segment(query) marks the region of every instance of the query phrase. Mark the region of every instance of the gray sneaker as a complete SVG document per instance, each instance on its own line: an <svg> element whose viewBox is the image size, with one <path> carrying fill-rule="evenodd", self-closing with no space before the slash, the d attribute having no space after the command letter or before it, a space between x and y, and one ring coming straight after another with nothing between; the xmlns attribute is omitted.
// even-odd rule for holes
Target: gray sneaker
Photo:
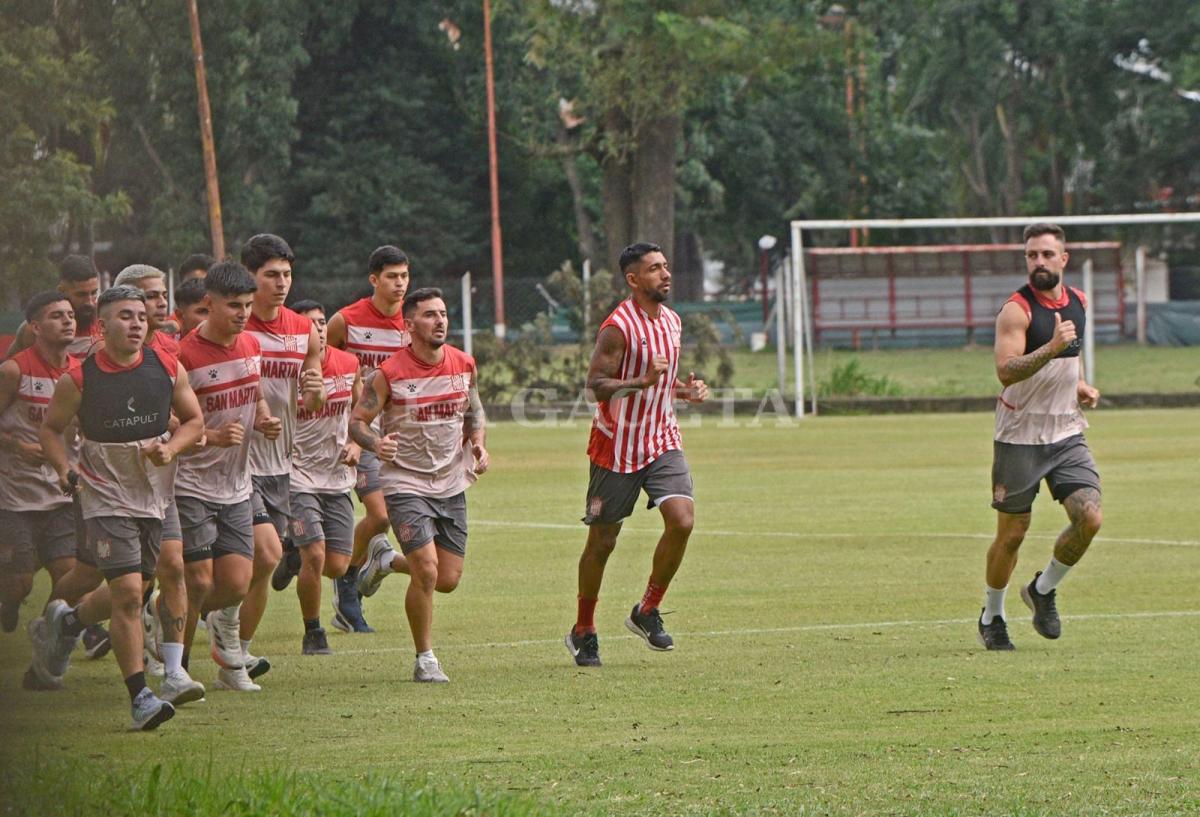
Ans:
<svg viewBox="0 0 1200 817"><path fill-rule="evenodd" d="M155 695L149 688L145 688L137 695L132 704L132 721L128 731L151 731L174 716L175 710L171 703L164 701Z"/></svg>
<svg viewBox="0 0 1200 817"><path fill-rule="evenodd" d="M648 646L654 651L667 651L672 650L674 645L672 637L665 632L661 614L657 608L650 609L644 613L640 611L640 604L635 604L625 623L629 630L645 640Z"/></svg>
<svg viewBox="0 0 1200 817"><path fill-rule="evenodd" d="M450 680L443 671L436 657L431 659L423 659L418 657L414 665L413 680L417 682L445 683Z"/></svg>
<svg viewBox="0 0 1200 817"><path fill-rule="evenodd" d="M28 623L27 628L31 643L31 661L28 675L32 674L36 684L27 686L28 689L56 689L61 688L62 678L51 674L48 669L47 662L49 656L53 650L53 645L48 624L44 617L39 616Z"/></svg>
<svg viewBox="0 0 1200 817"><path fill-rule="evenodd" d="M393 550L386 533L381 533L372 538L369 543L366 563L359 569L357 579L357 590L364 597L372 596L378 589L386 575L380 566L380 559L388 550Z"/></svg>
<svg viewBox="0 0 1200 817"><path fill-rule="evenodd" d="M63 678L69 667L71 654L80 641L80 636L69 636L62 633L62 624L64 616L72 609L64 600L56 599L47 606L45 617L47 628L47 645L49 649L45 656L45 668L52 677Z"/></svg>
<svg viewBox="0 0 1200 817"><path fill-rule="evenodd" d="M206 691L204 686L190 677L186 670L180 669L165 676L159 691L160 698L174 706L179 706L190 702L202 700L205 696Z"/></svg>

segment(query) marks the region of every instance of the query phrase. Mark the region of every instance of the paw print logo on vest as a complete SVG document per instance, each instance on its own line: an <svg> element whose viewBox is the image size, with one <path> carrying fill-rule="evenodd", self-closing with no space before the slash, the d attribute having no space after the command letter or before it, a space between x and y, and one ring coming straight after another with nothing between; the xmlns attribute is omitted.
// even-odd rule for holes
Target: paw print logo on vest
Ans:
<svg viewBox="0 0 1200 817"><path fill-rule="evenodd" d="M417 384L409 382L404 384L405 389L407 390L409 394L415 394L417 391Z"/></svg>
<svg viewBox="0 0 1200 817"><path fill-rule="evenodd" d="M215 368L208 370L208 375L211 380L216 380L218 376L218 370Z"/></svg>
<svg viewBox="0 0 1200 817"><path fill-rule="evenodd" d="M364 334L364 339L369 341L370 340L371 340L373 336L372 332L368 330Z"/></svg>

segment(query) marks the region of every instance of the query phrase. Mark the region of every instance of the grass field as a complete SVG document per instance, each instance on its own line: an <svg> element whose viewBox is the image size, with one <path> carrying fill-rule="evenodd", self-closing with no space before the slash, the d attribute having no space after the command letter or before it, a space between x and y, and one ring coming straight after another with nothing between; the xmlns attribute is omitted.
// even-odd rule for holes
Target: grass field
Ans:
<svg viewBox="0 0 1200 817"><path fill-rule="evenodd" d="M827 381L835 368L856 360L865 371L875 377L887 377L898 386L901 396L938 397L991 396L999 391L992 362L991 345L965 348L859 351L821 349L814 355L817 384ZM1131 344L1097 346L1095 384L1101 391L1115 394L1200 392L1200 354L1192 347L1141 347ZM777 365L774 349L756 353L743 350L734 353L736 383L739 387L752 388L756 395L777 387ZM789 359L788 384L792 377Z"/></svg>
<svg viewBox="0 0 1200 817"><path fill-rule="evenodd" d="M275 663L257 696L212 692L154 734L125 734L128 706L112 659L75 662L63 692L32 694L19 690L29 646L20 635L0 636L0 814L881 814L1143 815L1200 813L1200 690L1195 669L1200 646L1200 504L1196 500L1200 415L1192 410L1097 413L1088 436L1104 479L1106 524L1092 550L1060 588L1064 638L1050 643L1035 635L1015 591L1007 603L1017 652L988 655L975 643L974 620L981 606L983 557L995 516L988 507L991 418L987 414L819 418L792 427L718 428L713 422L685 433L698 496L696 529L687 558L663 605L677 650L653 654L621 624L643 588L659 521L643 510L629 522L611 563L597 616L604 667L576 669L560 641L574 616L574 567L581 547L586 425L550 430L501 425L491 431L493 469L470 494L472 530L465 580L456 594L436 600L435 645L453 683L435 688L409 683L413 655L402 614L403 577L391 577L366 607L376 635L330 635L335 657L303 659L295 594L275 595L255 648ZM1047 558L1063 512L1043 494L1016 578L1027 581ZM215 670L200 654L193 673L208 684Z"/></svg>

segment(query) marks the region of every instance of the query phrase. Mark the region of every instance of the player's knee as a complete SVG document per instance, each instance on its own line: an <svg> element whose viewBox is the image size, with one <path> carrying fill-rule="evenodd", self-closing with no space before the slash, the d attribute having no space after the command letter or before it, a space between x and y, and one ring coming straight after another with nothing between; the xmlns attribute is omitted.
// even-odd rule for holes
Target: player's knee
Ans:
<svg viewBox="0 0 1200 817"><path fill-rule="evenodd" d="M694 515L690 506L683 510L678 510L667 517L665 523L668 532L674 536L686 538L691 534L694 522Z"/></svg>
<svg viewBox="0 0 1200 817"><path fill-rule="evenodd" d="M213 588L213 579L210 573L189 573L186 577L186 586L189 599L193 601L201 601L207 597Z"/></svg>
<svg viewBox="0 0 1200 817"><path fill-rule="evenodd" d="M156 567L156 575L160 583L170 586L178 586L184 579L184 569L182 561L176 562L173 560L160 560Z"/></svg>
<svg viewBox="0 0 1200 817"><path fill-rule="evenodd" d="M1089 541L1097 534L1100 529L1102 522L1102 512L1099 507L1091 508L1079 515L1076 521L1076 526L1084 538Z"/></svg>
<svg viewBox="0 0 1200 817"><path fill-rule="evenodd" d="M461 573L449 575L438 574L437 581L435 587L436 592L443 593L449 593L454 591L460 583L461 577Z"/></svg>
<svg viewBox="0 0 1200 817"><path fill-rule="evenodd" d="M300 548L301 560L302 567L320 574L324 568L325 560L325 553L324 548L319 542L314 544Z"/></svg>

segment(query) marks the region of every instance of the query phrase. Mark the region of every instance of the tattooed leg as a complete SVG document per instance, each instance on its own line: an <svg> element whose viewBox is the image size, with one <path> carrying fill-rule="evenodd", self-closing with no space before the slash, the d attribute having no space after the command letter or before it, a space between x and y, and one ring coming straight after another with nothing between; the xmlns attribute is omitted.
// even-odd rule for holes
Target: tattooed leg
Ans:
<svg viewBox="0 0 1200 817"><path fill-rule="evenodd" d="M1102 520L1100 492L1093 488L1079 488L1062 501L1069 518L1069 523L1059 536L1056 542L1054 553L1055 558L1064 565L1073 566L1079 561L1087 550L1092 540L1100 528Z"/></svg>

